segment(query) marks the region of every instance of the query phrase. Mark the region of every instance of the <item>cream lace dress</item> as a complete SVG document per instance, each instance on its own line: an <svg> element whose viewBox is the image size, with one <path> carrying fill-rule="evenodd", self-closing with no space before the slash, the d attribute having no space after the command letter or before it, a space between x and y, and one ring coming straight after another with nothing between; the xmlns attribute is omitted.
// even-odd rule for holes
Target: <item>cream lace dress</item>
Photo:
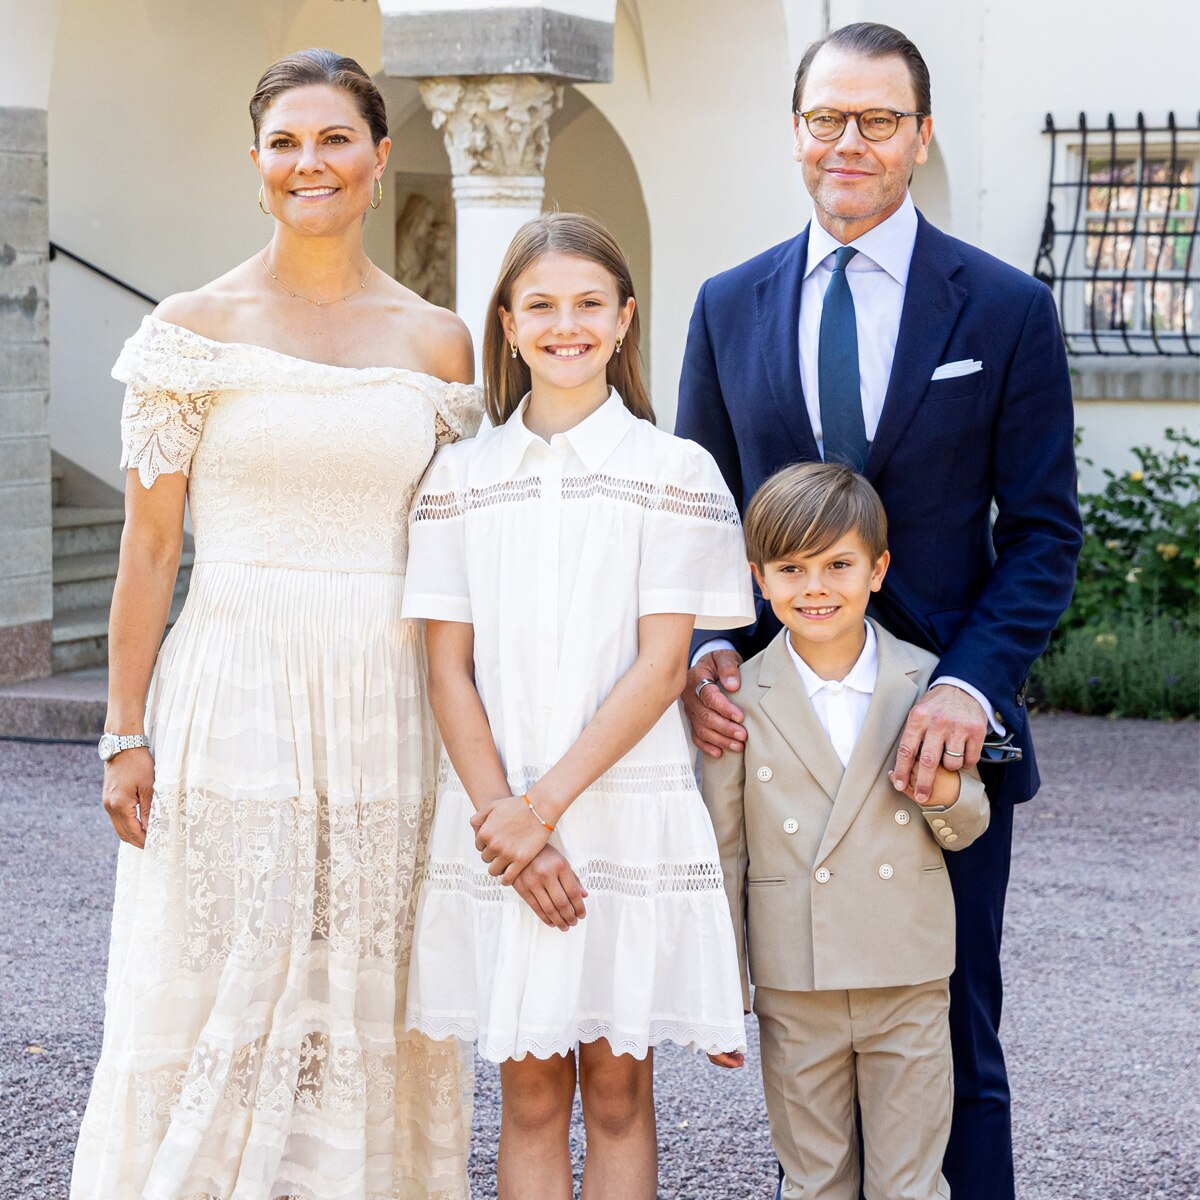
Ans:
<svg viewBox="0 0 1200 1200"><path fill-rule="evenodd" d="M119 357L113 375L128 386L122 421L124 461L148 488L161 473L186 471L197 555L185 608L161 649L146 705L156 777L146 848L120 846L102 1049L76 1152L71 1200L276 1200L449 1200L467 1196L466 1165L471 1113L471 1072L459 1046L403 1031L403 1013L415 904L433 806L435 733L424 692L424 648L419 628L401 621L408 507L436 445L473 433L480 414L479 391L406 370L319 365L255 346L215 342L149 316Z"/></svg>

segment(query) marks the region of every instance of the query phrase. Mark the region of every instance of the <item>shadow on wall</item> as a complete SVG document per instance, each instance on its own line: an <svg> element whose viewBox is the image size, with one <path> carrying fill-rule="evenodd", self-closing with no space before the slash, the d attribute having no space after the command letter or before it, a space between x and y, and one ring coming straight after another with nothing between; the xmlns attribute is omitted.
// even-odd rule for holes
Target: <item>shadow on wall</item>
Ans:
<svg viewBox="0 0 1200 1200"><path fill-rule="evenodd" d="M929 156L926 163L916 168L911 187L911 192L916 206L930 222L945 232L953 232L949 184L946 166L935 135L929 149Z"/></svg>

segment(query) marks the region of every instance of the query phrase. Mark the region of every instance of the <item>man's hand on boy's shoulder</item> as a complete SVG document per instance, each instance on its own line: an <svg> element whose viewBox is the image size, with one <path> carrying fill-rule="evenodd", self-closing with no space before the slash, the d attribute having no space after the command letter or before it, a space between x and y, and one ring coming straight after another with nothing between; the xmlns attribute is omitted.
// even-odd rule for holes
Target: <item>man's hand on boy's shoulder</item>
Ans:
<svg viewBox="0 0 1200 1200"><path fill-rule="evenodd" d="M725 750L742 751L746 735L743 712L726 696L725 692L736 692L740 687L741 656L735 650L722 648L703 655L689 671L682 695L694 745L709 757L720 758Z"/></svg>

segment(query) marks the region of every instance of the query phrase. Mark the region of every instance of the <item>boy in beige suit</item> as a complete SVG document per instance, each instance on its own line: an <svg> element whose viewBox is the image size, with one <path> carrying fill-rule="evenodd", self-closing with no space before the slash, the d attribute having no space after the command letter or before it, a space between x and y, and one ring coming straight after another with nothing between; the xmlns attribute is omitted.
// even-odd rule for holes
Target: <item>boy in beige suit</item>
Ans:
<svg viewBox="0 0 1200 1200"><path fill-rule="evenodd" d="M744 752L704 762L703 791L717 835L742 968L745 1005L754 982L766 1100L773 1142L783 1170L782 1200L858 1200L860 1183L856 1104L861 1111L865 1200L933 1200L950 1194L940 1169L951 1120L952 1070L948 1021L948 978L955 964L954 906L941 850L962 849L985 831L989 805L976 772L942 770L926 807L894 787L889 770L908 713L937 663L933 655L891 636L864 613L887 571L886 520L879 498L865 479L836 464L810 463L785 469L764 483L746 511L747 552L762 594L785 627L767 649L744 665L738 698L748 734Z"/></svg>

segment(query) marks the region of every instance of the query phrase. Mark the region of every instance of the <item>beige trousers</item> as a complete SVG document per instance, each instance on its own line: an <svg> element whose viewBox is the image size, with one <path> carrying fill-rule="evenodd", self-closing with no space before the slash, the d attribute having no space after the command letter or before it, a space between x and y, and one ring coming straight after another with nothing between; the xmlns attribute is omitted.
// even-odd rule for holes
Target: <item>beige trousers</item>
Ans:
<svg viewBox="0 0 1200 1200"><path fill-rule="evenodd" d="M781 1200L858 1200L860 1183L856 1102L861 1112L864 1172L862 1195L868 1200L944 1200L951 1195L940 1169L950 1129L953 1083L948 1021L948 981L943 979L924 984L890 988L803 992L755 988L754 1006L759 1022L765 1096L773 1143L785 1175Z"/></svg>

